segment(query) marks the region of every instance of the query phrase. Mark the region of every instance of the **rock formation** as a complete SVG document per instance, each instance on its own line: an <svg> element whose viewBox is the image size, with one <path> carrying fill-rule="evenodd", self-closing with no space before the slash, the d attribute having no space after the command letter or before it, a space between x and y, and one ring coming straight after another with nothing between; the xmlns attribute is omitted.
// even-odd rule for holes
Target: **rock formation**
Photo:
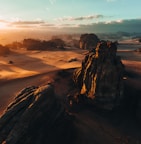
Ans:
<svg viewBox="0 0 141 144"><path fill-rule="evenodd" d="M54 88L50 85L45 85L47 86L38 87L34 87L34 86L26 88L19 93L15 99L15 100L7 109L4 115L1 117L0 122L0 143L5 144L46 144L44 143L52 144L61 143L65 144L67 143L71 143L72 138L69 137L73 135L72 129L72 125L70 117L65 111L64 109L57 99L54 93Z"/></svg>
<svg viewBox="0 0 141 144"><path fill-rule="evenodd" d="M82 34L80 38L79 45L80 43L80 48L82 49L86 49L90 50L96 47L97 43L99 42L99 38L94 34Z"/></svg>
<svg viewBox="0 0 141 144"><path fill-rule="evenodd" d="M97 106L101 108L111 110L120 104L123 97L123 82L122 78L123 78L124 67L120 59L120 57L116 56L116 52L117 48L116 44L111 42L104 42L104 41L98 43L97 47L87 54L83 62L82 63L82 67L78 69L74 72L74 80L77 85L79 89L80 96L85 96L89 99Z"/></svg>
<svg viewBox="0 0 141 144"><path fill-rule="evenodd" d="M0 44L0 56L8 55L10 53L10 49L6 46L4 46Z"/></svg>

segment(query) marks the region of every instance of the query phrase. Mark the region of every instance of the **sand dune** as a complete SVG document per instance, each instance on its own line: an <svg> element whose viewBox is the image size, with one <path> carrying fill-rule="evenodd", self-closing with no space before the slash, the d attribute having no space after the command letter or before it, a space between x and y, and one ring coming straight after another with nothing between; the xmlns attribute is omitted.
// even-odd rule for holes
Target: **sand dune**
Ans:
<svg viewBox="0 0 141 144"><path fill-rule="evenodd" d="M18 91L19 91L25 87L33 85L42 85L46 83L47 83L53 79L51 75L54 75L55 71L62 69L65 69L79 67L84 56L84 54L83 54L85 51L74 49L76 50L56 51L28 51L24 50L18 51L13 51L12 54L5 57L0 57L0 92L1 90L0 97L1 100L0 105L0 115L7 106L13 99ZM13 64L9 64L9 60L13 62ZM74 62L73 59L77 59ZM70 59L71 60L73 61L71 63Z"/></svg>
<svg viewBox="0 0 141 144"><path fill-rule="evenodd" d="M43 73L49 71L60 69L65 69L75 67L79 67L81 63L83 56L78 50L72 51L30 51L22 50L20 51L14 51L12 54L5 57L0 57L0 79L12 79L30 76ZM72 58L77 58L77 61L71 62L69 64L69 60L74 59ZM9 64L9 60L13 62L13 64Z"/></svg>

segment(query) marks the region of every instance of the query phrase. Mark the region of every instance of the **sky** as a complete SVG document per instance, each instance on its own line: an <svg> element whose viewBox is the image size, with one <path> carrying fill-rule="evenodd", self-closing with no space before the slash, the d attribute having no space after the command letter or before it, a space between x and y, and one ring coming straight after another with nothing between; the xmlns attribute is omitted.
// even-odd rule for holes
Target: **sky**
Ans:
<svg viewBox="0 0 141 144"><path fill-rule="evenodd" d="M0 29L15 29L35 30L52 31L73 32L116 32L120 31L133 32L141 32L141 0L0 0Z"/></svg>

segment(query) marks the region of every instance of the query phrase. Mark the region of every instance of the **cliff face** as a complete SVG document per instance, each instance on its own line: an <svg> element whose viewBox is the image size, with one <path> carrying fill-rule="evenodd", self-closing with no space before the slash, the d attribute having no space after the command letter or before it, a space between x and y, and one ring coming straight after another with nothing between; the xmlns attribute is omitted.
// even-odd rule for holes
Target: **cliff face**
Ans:
<svg viewBox="0 0 141 144"><path fill-rule="evenodd" d="M96 47L97 43L99 42L99 38L94 34L82 34L80 38L79 44L81 49L86 49L90 50Z"/></svg>
<svg viewBox="0 0 141 144"><path fill-rule="evenodd" d="M51 143L49 144L63 143L63 144L71 142L70 133L74 133L70 130L72 130L72 125L70 117L65 111L64 109L57 99L54 93L54 88L50 85L45 85L47 86L37 87L30 87L26 88L19 93L15 99L15 100L7 109L4 115L1 117L0 122L0 143L7 144L32 144Z"/></svg>
<svg viewBox="0 0 141 144"><path fill-rule="evenodd" d="M119 105L121 100L123 97L123 79L122 81L123 76L124 68L122 63L120 59L120 57L116 56L116 52L117 48L116 44L111 42L99 42L96 48L92 51L87 54L82 64L81 68L77 69L74 73L74 80L75 82L78 86L80 95L84 95L92 100L97 106L102 108L111 110L115 107Z"/></svg>

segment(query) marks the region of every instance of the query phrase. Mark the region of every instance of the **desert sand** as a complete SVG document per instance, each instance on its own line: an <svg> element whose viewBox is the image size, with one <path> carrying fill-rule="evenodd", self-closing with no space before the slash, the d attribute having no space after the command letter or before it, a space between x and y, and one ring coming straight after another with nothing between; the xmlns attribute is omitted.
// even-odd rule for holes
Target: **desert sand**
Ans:
<svg viewBox="0 0 141 144"><path fill-rule="evenodd" d="M14 98L16 94L19 91L25 87L33 85L42 85L51 81L52 80L51 75L57 71L57 70L73 68L79 67L84 56L85 51L75 49L71 50L61 51L37 51L15 50L9 55L0 57L0 92L1 90L0 97L1 101L0 104L0 115L7 106ZM10 61L14 62L11 64L8 62Z"/></svg>
<svg viewBox="0 0 141 144"><path fill-rule="evenodd" d="M7 106L14 98L17 93L22 89L29 86L33 85L37 85L37 86L46 84L52 82L56 80L55 84L57 85L56 93L60 96L64 96L67 94L69 89L67 79L66 77L62 77L62 78L58 80L57 73L61 70L68 70L72 72L74 68L80 67L82 61L87 51L73 48L74 49L70 49L62 51L38 51L14 50L11 54L6 56L0 57L0 114L2 114ZM77 133L78 133L77 143L86 144L86 143L91 144L95 143L96 144L102 143L106 144L132 143L137 144L141 142L140 128L136 125L136 121L128 119L128 117L124 119L124 113L122 117L117 119L118 115L110 115L108 114L105 116L102 111L101 114L97 113L93 108L92 112L89 108L81 111L77 113L74 113L75 117L75 124L78 129ZM141 47L141 45L129 41L124 42L118 46L118 54L121 58L126 70L132 73L134 76L125 77L125 81L135 87L141 90L141 53L134 52L133 50ZM8 62L10 61L14 62L11 64Z"/></svg>

